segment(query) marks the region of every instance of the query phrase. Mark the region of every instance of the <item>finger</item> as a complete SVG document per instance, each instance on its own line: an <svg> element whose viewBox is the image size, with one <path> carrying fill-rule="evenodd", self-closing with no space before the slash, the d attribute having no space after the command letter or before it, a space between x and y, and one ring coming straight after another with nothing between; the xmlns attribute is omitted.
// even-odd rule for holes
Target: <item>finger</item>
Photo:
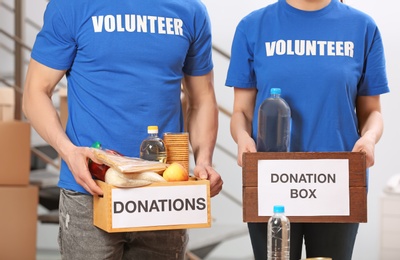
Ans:
<svg viewBox="0 0 400 260"><path fill-rule="evenodd" d="M238 156L237 161L238 166L242 167L242 157L240 156Z"/></svg>
<svg viewBox="0 0 400 260"><path fill-rule="evenodd" d="M216 175L212 175L210 178L210 182L212 185L210 189L210 195L211 197L215 196L221 192L223 186L223 182L221 178L217 173Z"/></svg>
<svg viewBox="0 0 400 260"><path fill-rule="evenodd" d="M95 149L93 148L88 148L86 152L85 151L85 156L94 162L99 164L103 164L104 163L100 160L96 158L95 154L94 154L92 149Z"/></svg>
<svg viewBox="0 0 400 260"><path fill-rule="evenodd" d="M369 168L373 166L375 162L374 158L375 157L370 155L368 156L367 154L366 159L366 167Z"/></svg>
<svg viewBox="0 0 400 260"><path fill-rule="evenodd" d="M87 173L76 178L78 184L79 184L87 191L91 194L93 195L97 194L98 195L103 195L103 191L101 189L96 183L93 179L88 170Z"/></svg>
<svg viewBox="0 0 400 260"><path fill-rule="evenodd" d="M93 195L97 195L101 196L103 195L103 191L101 189L96 183L94 180L92 180L87 183L85 183L86 188L85 189L90 193Z"/></svg>
<svg viewBox="0 0 400 260"><path fill-rule="evenodd" d="M197 176L201 179L206 180L209 178L209 175L206 167L197 166L196 168L197 172Z"/></svg>
<svg viewBox="0 0 400 260"><path fill-rule="evenodd" d="M219 194L222 189L222 186L218 185L215 185L211 188L210 192L210 196L213 197Z"/></svg>

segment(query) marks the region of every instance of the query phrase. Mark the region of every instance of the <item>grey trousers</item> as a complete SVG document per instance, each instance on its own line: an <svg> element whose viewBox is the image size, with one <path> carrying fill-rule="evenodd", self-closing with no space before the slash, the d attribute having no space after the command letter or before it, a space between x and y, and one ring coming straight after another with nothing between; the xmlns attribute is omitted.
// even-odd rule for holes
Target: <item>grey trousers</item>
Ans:
<svg viewBox="0 0 400 260"><path fill-rule="evenodd" d="M188 235L186 230L174 230L152 231L132 232L108 233L98 228L93 225L93 200L92 196L68 190L62 189L60 193L59 218L59 234L58 241L61 255L63 260L78 260L82 259L89 260L91 259L96 260L106 259L119 260L125 259L136 260L155 260L159 259L168 260L181 260L185 259L186 248L188 241Z"/></svg>

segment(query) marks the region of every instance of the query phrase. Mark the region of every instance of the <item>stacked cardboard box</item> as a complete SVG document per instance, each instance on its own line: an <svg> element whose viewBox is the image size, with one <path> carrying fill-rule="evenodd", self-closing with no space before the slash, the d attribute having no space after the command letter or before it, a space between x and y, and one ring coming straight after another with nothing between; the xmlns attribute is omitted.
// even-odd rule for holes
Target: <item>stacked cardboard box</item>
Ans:
<svg viewBox="0 0 400 260"><path fill-rule="evenodd" d="M14 119L15 99L15 94L13 88L7 87L0 87L0 122L3 121L9 121Z"/></svg>
<svg viewBox="0 0 400 260"><path fill-rule="evenodd" d="M3 105L0 104L0 112L1 116L0 121L0 206L1 210L0 219L0 259L36 259L37 212L38 200L38 187L29 185L30 163L30 124L28 123L14 120L13 92L11 88L0 87L0 101Z"/></svg>

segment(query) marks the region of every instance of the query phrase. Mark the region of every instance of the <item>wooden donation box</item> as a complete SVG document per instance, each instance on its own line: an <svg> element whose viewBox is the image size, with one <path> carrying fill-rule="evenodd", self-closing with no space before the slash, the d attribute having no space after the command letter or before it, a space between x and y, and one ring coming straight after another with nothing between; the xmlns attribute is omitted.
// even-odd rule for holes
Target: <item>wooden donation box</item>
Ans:
<svg viewBox="0 0 400 260"><path fill-rule="evenodd" d="M98 180L96 182L102 189L104 194L102 197L96 196L93 197L93 205L94 211L93 216L93 221L94 225L110 233L117 232L181 229L192 228L211 228L210 185L208 180L165 182L153 183L147 186L126 188L119 188Z"/></svg>
<svg viewBox="0 0 400 260"><path fill-rule="evenodd" d="M357 223L367 222L367 183L365 157L365 153L349 152L259 152L255 153L243 153L243 222L268 222L269 217L273 214L273 205L284 205L286 214L292 223Z"/></svg>

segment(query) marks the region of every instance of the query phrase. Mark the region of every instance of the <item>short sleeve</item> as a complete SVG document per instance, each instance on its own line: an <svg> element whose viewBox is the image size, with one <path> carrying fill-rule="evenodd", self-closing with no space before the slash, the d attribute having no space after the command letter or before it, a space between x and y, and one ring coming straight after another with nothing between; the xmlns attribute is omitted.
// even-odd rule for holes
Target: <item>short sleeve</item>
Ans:
<svg viewBox="0 0 400 260"><path fill-rule="evenodd" d="M70 28L64 18L63 13L57 5L57 1L51 0L47 6L44 16L44 23L42 29L38 34L31 54L32 58L42 64L55 69L62 70L69 69L74 59L76 51L76 44Z"/></svg>
<svg viewBox="0 0 400 260"><path fill-rule="evenodd" d="M248 88L256 86L256 80L254 70L254 54L245 32L246 30L245 25L242 20L237 27L235 33L232 45L231 52L231 58L228 70L227 77L225 84L227 86L231 86L243 88Z"/></svg>
<svg viewBox="0 0 400 260"><path fill-rule="evenodd" d="M192 42L188 51L187 55L183 69L184 73L193 76L200 76L208 73L213 69L212 54L212 47L211 26L209 17L206 9L204 5L200 4L200 16L198 13L195 17L195 28L193 28L194 33Z"/></svg>
<svg viewBox="0 0 400 260"><path fill-rule="evenodd" d="M363 75L359 83L358 88L358 94L362 96L367 96L378 95L389 92L388 82L387 77L384 50L381 35L378 28L375 27L375 29L372 34L373 38L370 46L367 53L363 70Z"/></svg>

